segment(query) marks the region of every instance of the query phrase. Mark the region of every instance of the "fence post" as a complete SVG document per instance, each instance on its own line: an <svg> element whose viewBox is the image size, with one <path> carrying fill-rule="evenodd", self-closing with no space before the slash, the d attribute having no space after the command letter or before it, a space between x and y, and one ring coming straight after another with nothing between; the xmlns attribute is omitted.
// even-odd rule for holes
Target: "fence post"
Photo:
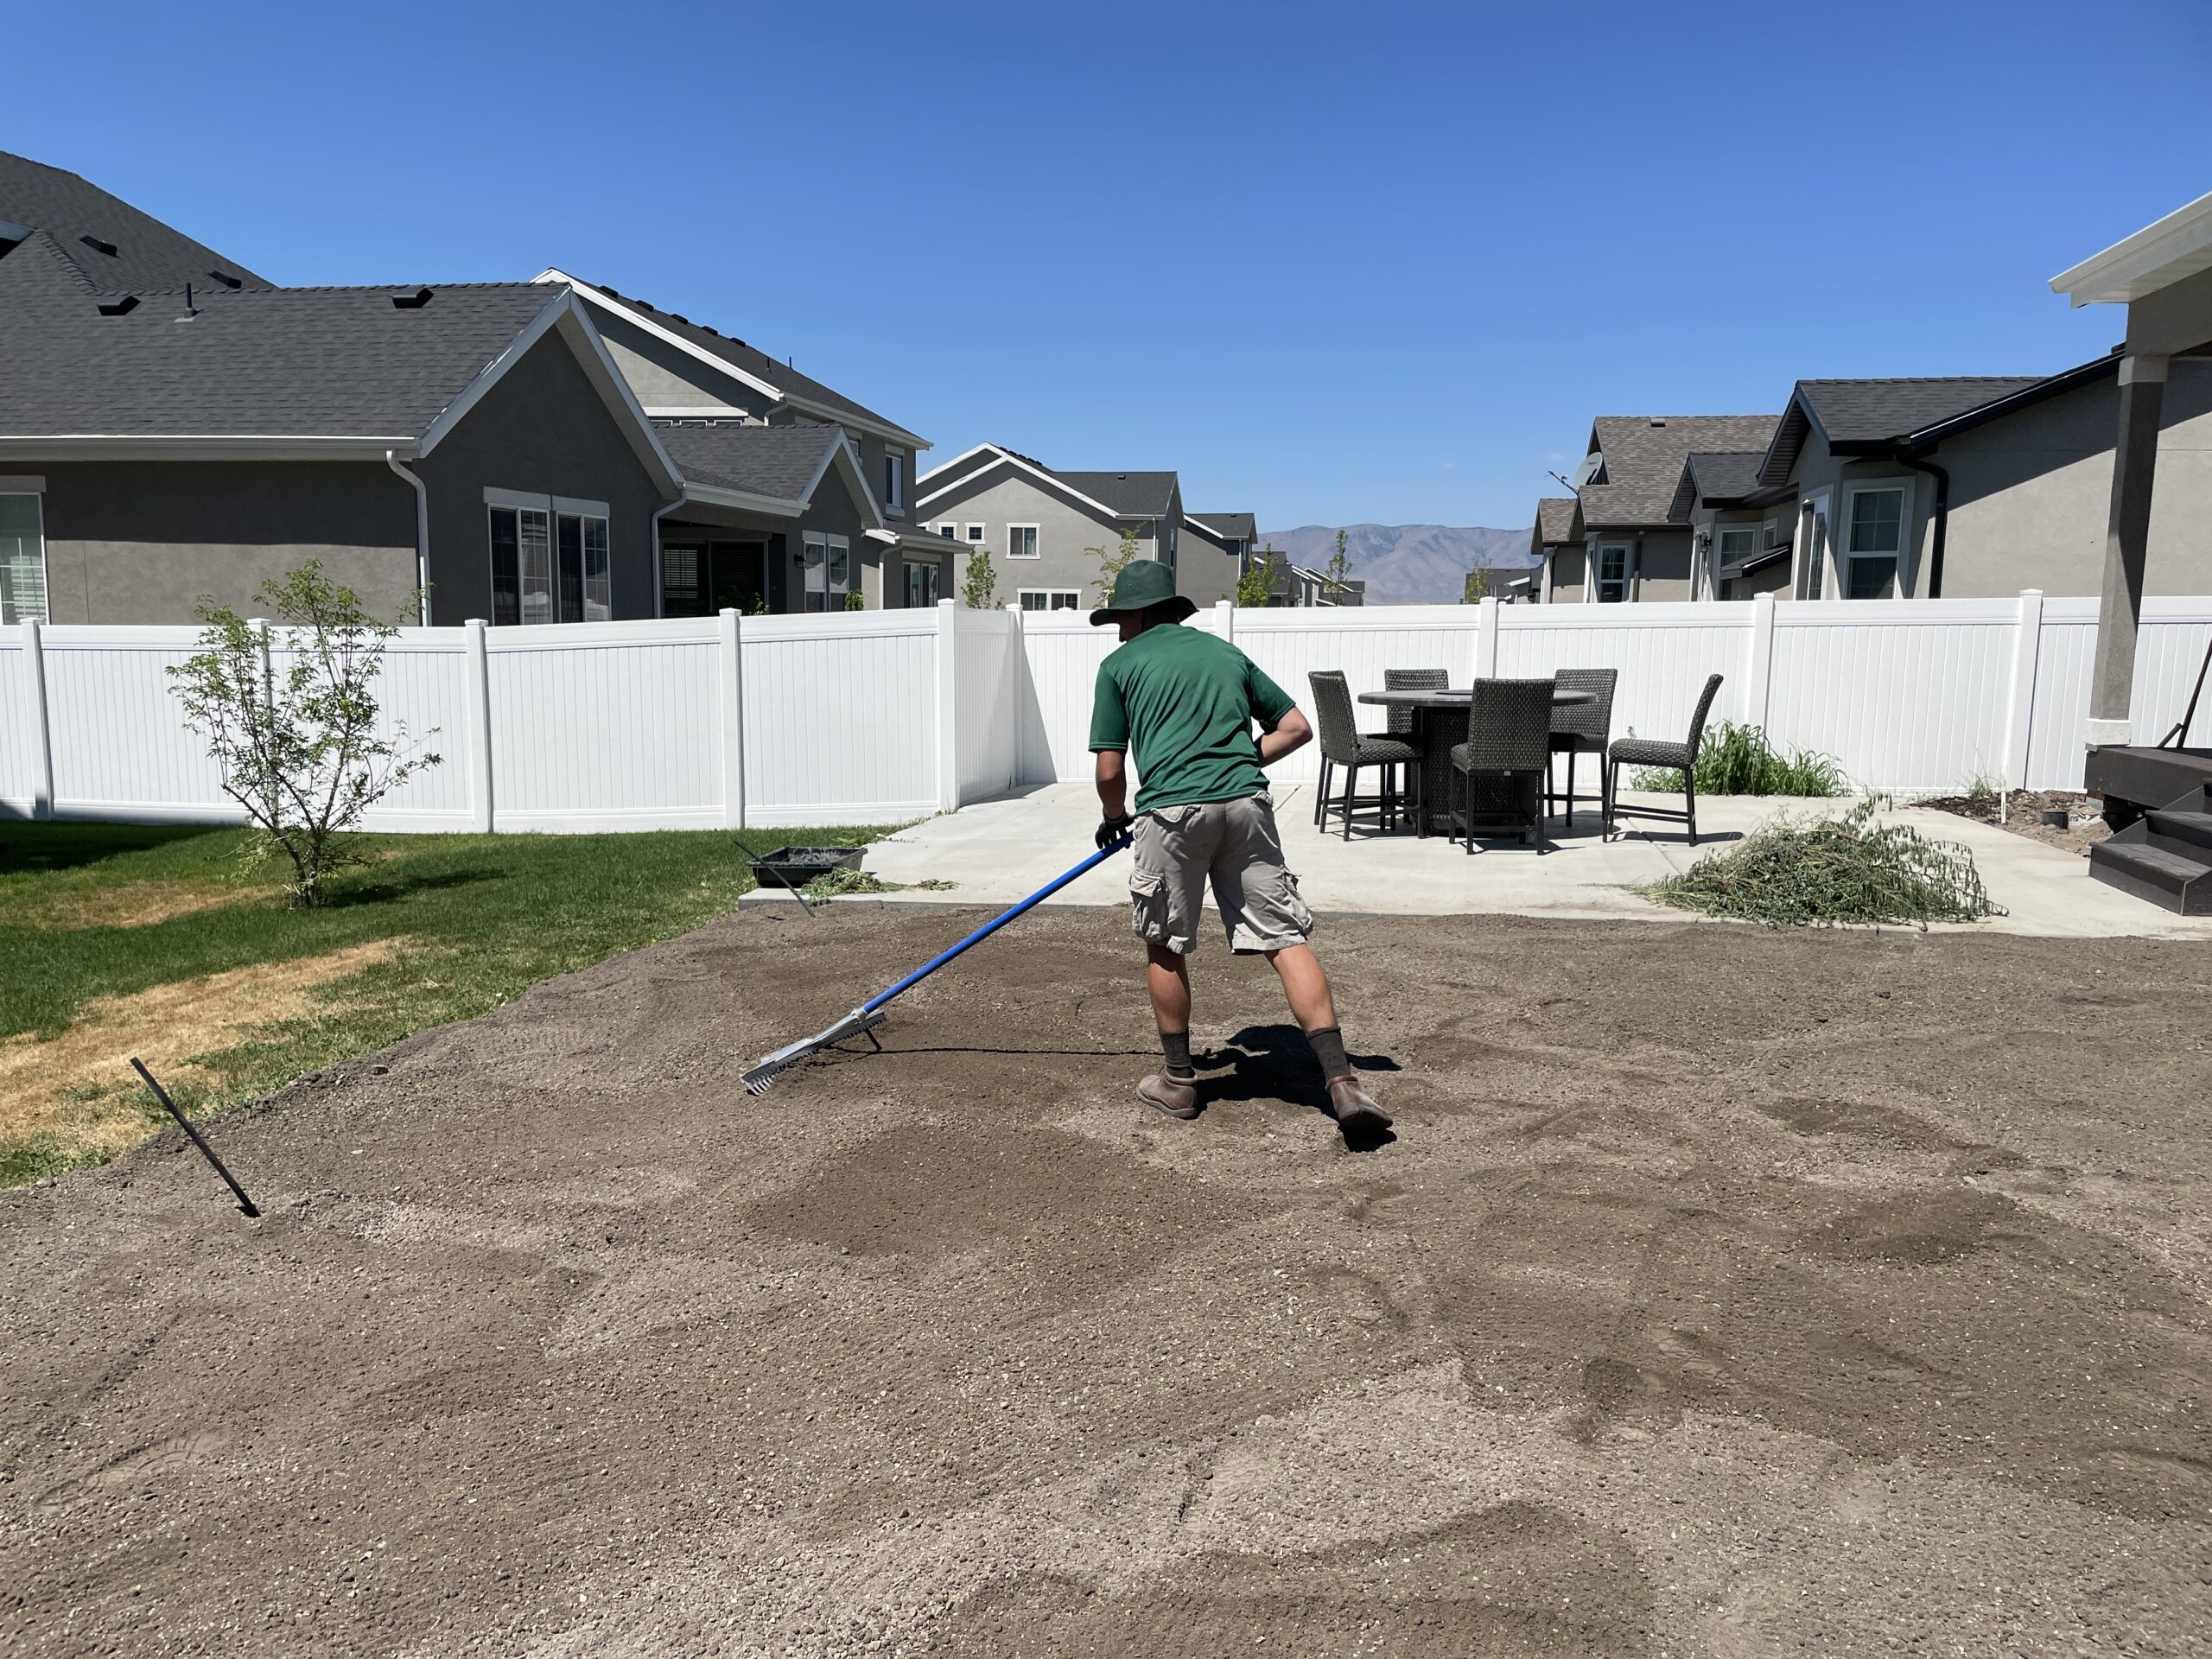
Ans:
<svg viewBox="0 0 2212 1659"><path fill-rule="evenodd" d="M2006 712L2005 741L2003 765L2008 789L2027 788L2034 700L2038 665L2044 597L2042 590L2030 589L2020 592Z"/></svg>
<svg viewBox="0 0 2212 1659"><path fill-rule="evenodd" d="M1217 601L1215 608L1216 632L1225 641L1233 643L1235 632L1235 607L1232 601L1225 598Z"/></svg>
<svg viewBox="0 0 2212 1659"><path fill-rule="evenodd" d="M746 828L741 637L739 611L725 607L717 613L717 631L724 823L728 828Z"/></svg>
<svg viewBox="0 0 2212 1659"><path fill-rule="evenodd" d="M274 695L273 685L273 661L270 623L267 618L249 618L249 626L257 635L259 649L264 716L273 723ZM276 783L272 778L264 795L263 808L268 823L273 826L279 822L281 807Z"/></svg>
<svg viewBox="0 0 2212 1659"><path fill-rule="evenodd" d="M486 621L472 618L464 623L467 664L468 730L470 741L469 805L472 830L489 834L494 828L493 766Z"/></svg>
<svg viewBox="0 0 2212 1659"><path fill-rule="evenodd" d="M938 796L940 811L955 812L961 804L959 789L957 652L957 620L955 601L947 598L938 601L938 626L936 643Z"/></svg>
<svg viewBox="0 0 2212 1659"><path fill-rule="evenodd" d="M1003 706L1008 733L1008 770L1005 787L1011 791L1022 781L1021 731L1021 680L1028 671L1022 613L1019 602L1009 602L1005 607L1008 620L1007 680Z"/></svg>
<svg viewBox="0 0 2212 1659"><path fill-rule="evenodd" d="M27 618L21 623L26 692L26 716L29 726L30 752L33 766L32 817L35 819L50 819L54 814L54 785L50 722L48 716L41 620Z"/></svg>
<svg viewBox="0 0 2212 1659"><path fill-rule="evenodd" d="M1764 592L1753 596L1744 702L1744 724L1765 730L1769 719L1773 639L1776 616L1774 593Z"/></svg>
<svg viewBox="0 0 2212 1659"><path fill-rule="evenodd" d="M1484 596L1478 602L1476 677L1484 679L1497 678L1499 651L1499 601L1495 596Z"/></svg>

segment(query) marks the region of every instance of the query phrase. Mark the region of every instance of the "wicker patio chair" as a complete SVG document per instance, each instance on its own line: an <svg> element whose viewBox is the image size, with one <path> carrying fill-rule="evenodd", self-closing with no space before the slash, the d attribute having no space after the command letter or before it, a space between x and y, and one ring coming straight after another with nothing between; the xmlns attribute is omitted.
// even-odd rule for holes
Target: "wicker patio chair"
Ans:
<svg viewBox="0 0 2212 1659"><path fill-rule="evenodd" d="M1448 671L1443 669L1385 669L1383 688L1387 690L1442 690L1449 689ZM1388 734L1413 744L1418 730L1414 709L1394 706L1388 709ZM1418 761L1406 769L1407 791L1417 817L1422 810L1422 785L1426 766Z"/></svg>
<svg viewBox="0 0 2212 1659"><path fill-rule="evenodd" d="M1315 808L1315 826L1325 830L1325 815L1333 806L1344 813L1344 837L1349 840L1353 813L1358 808L1373 807L1383 828L1395 829L1399 808L1397 768L1414 762L1417 753L1408 743L1393 738L1363 736L1357 733L1349 683L1342 671L1328 671L1308 674L1314 696L1321 748L1321 767ZM1359 769L1371 766L1382 770L1380 791L1364 798L1355 795ZM1341 801L1329 799L1333 772L1344 767L1346 779Z"/></svg>
<svg viewBox="0 0 2212 1659"><path fill-rule="evenodd" d="M1605 767L1604 817L1605 834L1610 838L1618 818L1625 815L1686 823L1690 846L1697 843L1694 770L1707 717L1724 677L1717 673L1709 677L1695 707L1686 742L1677 743L1631 737L1613 741L1608 750ZM1682 775L1686 809L1681 811L1648 806L1622 806L1618 801L1618 775L1623 765L1678 769Z"/></svg>
<svg viewBox="0 0 2212 1659"><path fill-rule="evenodd" d="M1451 804L1452 827L1463 830L1465 849L1471 853L1478 829L1516 830L1541 855L1547 849L1543 792L1548 764L1554 681L1548 679L1474 681L1471 697L1467 741L1451 750L1456 798Z"/></svg>
<svg viewBox="0 0 2212 1659"><path fill-rule="evenodd" d="M1563 802L1565 817L1571 832L1577 794L1574 788L1576 756L1586 753L1599 756L1600 791L1594 798L1603 809L1605 760L1610 738L1611 713L1619 671L1615 668L1561 670L1554 678L1559 689L1592 693L1592 702L1558 706L1552 710L1549 747L1552 756L1567 755L1567 788L1563 794L1552 788L1552 771L1548 765L1546 810Z"/></svg>

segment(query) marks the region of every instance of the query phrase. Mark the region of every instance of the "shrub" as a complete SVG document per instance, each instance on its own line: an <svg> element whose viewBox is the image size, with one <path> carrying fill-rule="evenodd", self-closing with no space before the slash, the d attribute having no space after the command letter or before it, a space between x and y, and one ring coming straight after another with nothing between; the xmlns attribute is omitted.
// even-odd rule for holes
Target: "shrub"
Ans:
<svg viewBox="0 0 2212 1659"><path fill-rule="evenodd" d="M988 548L974 543L974 549L965 562L962 588L962 602L966 607L981 610L992 608L995 606L996 573Z"/></svg>
<svg viewBox="0 0 2212 1659"><path fill-rule="evenodd" d="M1732 849L1704 857L1687 872L1640 890L1660 902L1710 915L1758 921L1775 926L1855 924L1908 924L1923 927L1934 921L1971 921L2000 912L1986 894L1970 850L1956 843L1929 839L1910 826L1874 823L1875 801L1867 798L1845 813L1807 823L1778 820L1755 831Z"/></svg>
<svg viewBox="0 0 2212 1659"><path fill-rule="evenodd" d="M1719 795L1834 797L1846 793L1848 782L1840 765L1832 758L1807 749L1786 753L1772 747L1763 728L1722 721L1707 734L1695 765L1695 785L1700 795ZM1637 770L1631 777L1631 787L1641 790L1678 791L1683 786L1680 770L1670 768Z"/></svg>

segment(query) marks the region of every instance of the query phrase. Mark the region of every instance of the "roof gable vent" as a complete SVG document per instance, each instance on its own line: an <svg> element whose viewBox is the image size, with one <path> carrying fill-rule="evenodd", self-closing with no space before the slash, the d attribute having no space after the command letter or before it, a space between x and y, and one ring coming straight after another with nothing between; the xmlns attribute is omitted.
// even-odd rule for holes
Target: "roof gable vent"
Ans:
<svg viewBox="0 0 2212 1659"><path fill-rule="evenodd" d="M115 244L102 240L88 233L79 238L80 243L108 257L118 257L118 248Z"/></svg>
<svg viewBox="0 0 2212 1659"><path fill-rule="evenodd" d="M118 299L99 303L98 307L99 314L105 316L124 316L138 307L139 302L136 296L125 295Z"/></svg>
<svg viewBox="0 0 2212 1659"><path fill-rule="evenodd" d="M392 293L390 297L391 305L398 309L419 309L428 305L433 297L433 290L428 287L423 287L410 293Z"/></svg>
<svg viewBox="0 0 2212 1659"><path fill-rule="evenodd" d="M1667 425L1667 420L1662 417L1653 417L1649 419L1648 423L1650 428L1662 429Z"/></svg>

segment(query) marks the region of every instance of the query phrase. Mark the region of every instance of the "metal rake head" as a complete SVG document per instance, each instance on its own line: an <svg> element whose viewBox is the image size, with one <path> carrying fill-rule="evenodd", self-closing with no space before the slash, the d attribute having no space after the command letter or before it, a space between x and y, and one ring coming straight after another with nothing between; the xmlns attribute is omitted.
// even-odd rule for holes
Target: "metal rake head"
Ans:
<svg viewBox="0 0 2212 1659"><path fill-rule="evenodd" d="M780 1072L810 1056L851 1036L870 1032L886 1020L885 1014L857 1008L821 1033L774 1052L742 1073L741 1080L750 1096L764 1095Z"/></svg>

